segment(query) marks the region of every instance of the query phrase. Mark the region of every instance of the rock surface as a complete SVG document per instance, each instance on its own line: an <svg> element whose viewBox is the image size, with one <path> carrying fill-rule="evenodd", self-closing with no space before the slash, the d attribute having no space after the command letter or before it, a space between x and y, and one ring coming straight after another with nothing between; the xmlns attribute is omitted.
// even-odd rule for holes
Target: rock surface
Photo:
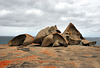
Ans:
<svg viewBox="0 0 100 68"><path fill-rule="evenodd" d="M15 46L11 47L7 45L0 45L0 68L100 68L100 46L94 46L96 47L90 46L92 47L88 46L82 46L78 45L74 46L62 47L64 46L60 47L45 47L33 46L36 44L31 45L25 46L27 47L23 46L25 47Z"/></svg>

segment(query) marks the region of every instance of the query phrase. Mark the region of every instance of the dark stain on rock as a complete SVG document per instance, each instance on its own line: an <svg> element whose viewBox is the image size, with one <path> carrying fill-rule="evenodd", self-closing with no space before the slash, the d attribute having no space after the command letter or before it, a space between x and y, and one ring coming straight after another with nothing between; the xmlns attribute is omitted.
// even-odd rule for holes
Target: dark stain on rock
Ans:
<svg viewBox="0 0 100 68"><path fill-rule="evenodd" d="M18 50L26 51L27 52L31 50L28 48L19 48Z"/></svg>
<svg viewBox="0 0 100 68"><path fill-rule="evenodd" d="M36 63L24 62L21 66L21 68L31 68L29 67L33 68L31 67L37 67L38 65L38 63Z"/></svg>

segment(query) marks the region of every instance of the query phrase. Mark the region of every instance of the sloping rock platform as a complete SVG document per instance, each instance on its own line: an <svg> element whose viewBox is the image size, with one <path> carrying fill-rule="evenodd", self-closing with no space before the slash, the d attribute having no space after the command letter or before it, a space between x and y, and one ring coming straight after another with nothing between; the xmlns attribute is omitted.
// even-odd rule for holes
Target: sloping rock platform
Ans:
<svg viewBox="0 0 100 68"><path fill-rule="evenodd" d="M6 45L6 44L4 45L0 45L0 68L100 68L100 47L86 46L82 46L78 45L74 46L62 47L64 46L60 47L45 47L30 45L22 47L23 46L14 46L12 47Z"/></svg>

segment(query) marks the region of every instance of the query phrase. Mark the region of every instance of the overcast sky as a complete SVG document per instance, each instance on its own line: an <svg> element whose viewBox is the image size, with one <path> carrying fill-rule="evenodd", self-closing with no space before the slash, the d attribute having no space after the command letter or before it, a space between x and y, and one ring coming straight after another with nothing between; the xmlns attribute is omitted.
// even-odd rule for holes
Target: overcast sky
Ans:
<svg viewBox="0 0 100 68"><path fill-rule="evenodd" d="M62 32L64 31L70 22L72 22L82 34L83 36L88 37L100 37L100 0L0 0L0 36L15 36L20 34L24 34L25 33L30 34L34 36L42 29L48 26L50 26L57 25L58 29Z"/></svg>

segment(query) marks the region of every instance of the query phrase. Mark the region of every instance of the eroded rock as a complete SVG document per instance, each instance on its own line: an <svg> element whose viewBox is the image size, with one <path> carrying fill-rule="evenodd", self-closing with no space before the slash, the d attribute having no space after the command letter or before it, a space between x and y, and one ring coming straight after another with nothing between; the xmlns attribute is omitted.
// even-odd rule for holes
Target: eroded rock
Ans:
<svg viewBox="0 0 100 68"><path fill-rule="evenodd" d="M14 46L27 45L32 43L34 39L34 37L28 34L22 34L20 35L19 35L10 40L8 43L9 46Z"/></svg>
<svg viewBox="0 0 100 68"><path fill-rule="evenodd" d="M81 43L84 45L88 46L93 45L97 44L96 43L94 40L94 42L86 40L82 35L76 28L71 22L62 34L68 41L68 44L71 45L79 45Z"/></svg>
<svg viewBox="0 0 100 68"><path fill-rule="evenodd" d="M55 26L47 27L44 29L43 29L40 31L38 33L34 40L35 43L40 43L41 44L42 43L44 38L49 35L56 32L60 33L60 32L56 26L55 24Z"/></svg>
<svg viewBox="0 0 100 68"><path fill-rule="evenodd" d="M15 46L22 45L31 45L35 44L36 43L42 46L51 46L49 45L54 46L58 46L65 45L63 46L74 45L78 45L82 43L82 45L87 46L91 46L97 44L95 43L97 42L93 41L94 42L86 40L82 35L76 28L71 22L62 34L61 33L58 29L56 25L55 26L47 27L46 28L41 30L41 32L40 30L35 38L28 34L24 34L16 36L16 37L9 41L9 45L17 45ZM33 44L31 44L32 42Z"/></svg>
<svg viewBox="0 0 100 68"><path fill-rule="evenodd" d="M68 45L68 41L63 37L64 36L59 33L54 33L52 34L51 34L45 37L43 41L41 46L50 46L50 44L54 44L51 46L58 46L62 45L67 46Z"/></svg>
<svg viewBox="0 0 100 68"><path fill-rule="evenodd" d="M69 44L72 45L76 45L80 44L81 39L85 39L82 35L76 28L72 23L70 23L63 33L64 37L67 37L65 38L69 40Z"/></svg>
<svg viewBox="0 0 100 68"><path fill-rule="evenodd" d="M53 43L53 35L52 34L47 36L46 36L43 41L41 46L48 46Z"/></svg>
<svg viewBox="0 0 100 68"><path fill-rule="evenodd" d="M86 40L81 40L82 44L82 45L87 46L92 46L96 44L96 41L90 41Z"/></svg>
<svg viewBox="0 0 100 68"><path fill-rule="evenodd" d="M62 34L58 33L55 33L53 34L54 38L53 36L54 40L54 41L59 40L59 44L61 45L68 46L68 42Z"/></svg>

